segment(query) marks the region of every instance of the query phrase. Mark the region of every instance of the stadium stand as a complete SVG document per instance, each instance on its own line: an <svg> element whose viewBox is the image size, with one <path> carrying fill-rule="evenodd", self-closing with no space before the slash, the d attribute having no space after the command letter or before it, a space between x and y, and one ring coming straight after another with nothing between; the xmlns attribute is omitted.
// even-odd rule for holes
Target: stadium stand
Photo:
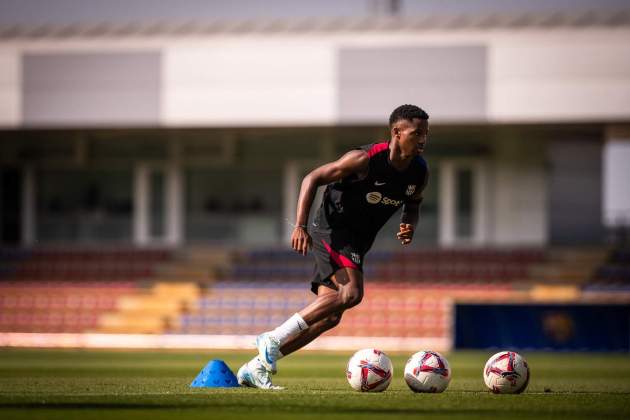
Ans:
<svg viewBox="0 0 630 420"><path fill-rule="evenodd" d="M115 249L0 249L0 332L81 332L99 329L102 316L111 311L116 311L121 298L138 294L143 290L142 282L149 282L156 273L157 266L171 259L171 252L162 250Z"/></svg>
<svg viewBox="0 0 630 420"><path fill-rule="evenodd" d="M530 290L523 290L518 284L525 282L531 284L530 271L537 264L546 263L546 253L542 250L484 250L421 250L410 252L377 252L370 254L366 269L366 287L363 303L344 314L343 323L326 334L332 336L429 337L450 337L453 319L453 301L457 299L471 301L507 301L528 299ZM204 334L253 334L273 328L314 299L314 295L308 290L308 280L313 274L313 261L288 250L273 250L268 249L233 253L230 263L218 275L219 281L202 293L199 301L180 317L179 324L170 332Z"/></svg>
<svg viewBox="0 0 630 420"><path fill-rule="evenodd" d="M108 311L115 310L116 302L121 296L136 293L137 287L134 282L126 281L103 281L97 282L88 280L79 282L51 281L13 281L0 283L0 331L5 332L81 332L97 328L100 315Z"/></svg>
<svg viewBox="0 0 630 420"><path fill-rule="evenodd" d="M365 270L366 278L380 282L411 283L442 282L449 284L460 282L468 284L475 282L486 284L490 282L503 283L530 279L529 271L533 265L545 262L545 253L541 250L420 250L412 252L377 252L368 256ZM223 276L234 281L277 280L299 280L303 281L313 274L313 264L311 260L286 251L268 251L244 253L235 257L233 267Z"/></svg>
<svg viewBox="0 0 630 420"><path fill-rule="evenodd" d="M312 259L302 257L288 250L229 251L196 247L179 251L130 249L70 250L65 249L45 250L1 249L0 257L0 332L75 332L251 335L273 328L314 299L308 288L308 280L313 272ZM393 252L375 252L369 255L366 265L365 297L362 303L345 314L341 324L326 335L332 336L431 337L451 337L454 304L462 302L574 302L603 299L628 300L629 290L630 252L622 248L607 254L607 250L482 249L422 249Z"/></svg>
<svg viewBox="0 0 630 420"><path fill-rule="evenodd" d="M619 248L611 251L607 261L597 269L591 281L593 283L604 283L630 286L630 248Z"/></svg>
<svg viewBox="0 0 630 420"><path fill-rule="evenodd" d="M627 245L613 248L608 254L607 258L594 270L592 275L586 283L582 285L582 293L587 300L601 302L630 302L630 249Z"/></svg>
<svg viewBox="0 0 630 420"><path fill-rule="evenodd" d="M223 281L217 283L200 296L199 300L191 307L189 312L181 316L179 324L172 332L203 334L252 334L274 327L300 309L312 299L309 292L303 287L303 283L291 282L267 282L263 281L249 282L239 282Z"/></svg>
<svg viewBox="0 0 630 420"><path fill-rule="evenodd" d="M32 281L45 280L81 281L92 280L130 280L146 278L154 274L153 269L156 263L163 262L169 259L169 252L164 250L112 249L81 250L73 249L37 249L33 250L9 249L0 250L0 259L2 266L0 273L0 280Z"/></svg>

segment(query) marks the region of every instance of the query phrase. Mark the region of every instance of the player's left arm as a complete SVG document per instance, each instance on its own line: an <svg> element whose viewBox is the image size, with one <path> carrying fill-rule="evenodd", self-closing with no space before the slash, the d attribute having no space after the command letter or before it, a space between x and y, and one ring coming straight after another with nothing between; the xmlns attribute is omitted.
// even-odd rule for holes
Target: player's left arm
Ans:
<svg viewBox="0 0 630 420"><path fill-rule="evenodd" d="M428 181L428 171L424 182L421 188L416 191L405 203L402 210L401 221L397 235L397 237L401 242L402 246L411 243L419 218L420 207L423 200L423 193Z"/></svg>

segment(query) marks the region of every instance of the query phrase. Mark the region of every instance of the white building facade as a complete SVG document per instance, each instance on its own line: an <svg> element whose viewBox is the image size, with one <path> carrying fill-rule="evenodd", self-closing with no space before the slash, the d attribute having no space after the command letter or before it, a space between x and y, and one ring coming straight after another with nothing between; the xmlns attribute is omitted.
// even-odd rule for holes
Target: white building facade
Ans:
<svg viewBox="0 0 630 420"><path fill-rule="evenodd" d="M421 244L447 246L535 246L600 243L606 226L630 224L630 190L626 185L630 165L625 157L630 146L630 18L587 15L505 20L488 17L449 20L384 17L336 20L258 21L191 25L81 26L3 29L0 33L0 145L2 242L25 245L61 242L129 242L142 246L176 246L198 242L243 245L279 245L287 238L301 178L311 167L335 158L348 149L386 137L389 112L402 103L415 103L430 113L431 131L427 158L433 174L423 215ZM394 232L377 245L394 246Z"/></svg>

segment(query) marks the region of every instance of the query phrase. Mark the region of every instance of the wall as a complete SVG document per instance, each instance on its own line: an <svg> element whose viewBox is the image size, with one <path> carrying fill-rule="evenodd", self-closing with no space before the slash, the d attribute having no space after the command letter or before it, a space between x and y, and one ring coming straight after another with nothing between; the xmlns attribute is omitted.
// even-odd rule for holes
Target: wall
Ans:
<svg viewBox="0 0 630 420"><path fill-rule="evenodd" d="M630 225L630 195L628 187L628 181L630 178L630 153L630 130L624 130L620 128L609 130L608 136L608 141L604 144L603 153L603 186L604 190L603 195L603 210L604 223L608 226Z"/></svg>
<svg viewBox="0 0 630 420"><path fill-rule="evenodd" d="M145 51L107 52L87 52L83 51L40 53L29 53L22 56L22 118L25 125L34 126L79 125L155 125L160 121L161 63L159 52L147 50Z"/></svg>
<svg viewBox="0 0 630 420"><path fill-rule="evenodd" d="M489 208L492 213L488 225L490 242L497 244L516 245L544 245L547 241L547 176L544 159L545 143L541 140L518 138L503 138L495 143L494 157L491 166Z"/></svg>
<svg viewBox="0 0 630 420"><path fill-rule="evenodd" d="M557 29L543 32L520 32L506 33L500 37L493 38L488 67L490 71L489 119L496 121L553 121L613 120L630 117L630 36L627 31L603 30L598 29L575 31Z"/></svg>
<svg viewBox="0 0 630 420"><path fill-rule="evenodd" d="M383 123L391 109L400 103L411 102L426 107L434 122L520 122L617 121L630 117L630 30L624 26L616 28L591 27L573 28L460 30L343 31L281 32L268 34L221 32L205 36L108 38L107 36L84 38L0 39L0 63L5 70L0 78L0 126L29 125L20 111L23 93L40 99L46 85L22 87L23 74L28 74L29 57L45 56L68 60L72 54L88 52L96 61L100 55L142 54L153 53L162 57L156 74L160 74L158 124L167 126L312 125ZM125 124L144 124L154 119L142 114L130 114ZM85 119L62 118L64 125L86 124ZM117 111L115 104L106 102L105 116ZM88 125L100 126L101 120L89 120ZM156 107L152 101L137 106ZM61 103L60 113L69 104ZM102 70L94 67L95 76ZM47 123L56 124L53 117Z"/></svg>
<svg viewBox="0 0 630 420"><path fill-rule="evenodd" d="M19 125L21 121L20 102L21 97L20 93L21 77L20 58L16 49L10 48L2 48L0 44L0 74L0 127L11 127Z"/></svg>
<svg viewBox="0 0 630 420"><path fill-rule="evenodd" d="M329 124L334 122L335 104L335 52L327 45L313 38L301 39L283 38L275 39L246 38L210 40L203 42L174 43L166 47L163 64L165 73L163 83L164 96L163 121L168 125L228 125L232 126L251 125Z"/></svg>
<svg viewBox="0 0 630 420"><path fill-rule="evenodd" d="M602 144L601 140L581 139L559 139L550 143L548 151L550 165L548 197L549 240L552 244L569 245L600 243L604 238L604 233L602 221Z"/></svg>

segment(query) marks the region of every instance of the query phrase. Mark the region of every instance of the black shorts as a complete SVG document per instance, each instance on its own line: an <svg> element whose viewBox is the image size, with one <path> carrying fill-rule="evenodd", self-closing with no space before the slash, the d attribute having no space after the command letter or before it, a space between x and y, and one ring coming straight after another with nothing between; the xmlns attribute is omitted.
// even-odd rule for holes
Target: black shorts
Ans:
<svg viewBox="0 0 630 420"><path fill-rule="evenodd" d="M329 230L313 229L310 233L312 240L312 250L315 260L315 265L313 278L311 282L311 289L313 293L317 294L319 285L323 285L333 289L337 289L331 278L335 272L344 267L348 267L356 269L363 273L363 259L373 241L362 237L346 229L339 229Z"/></svg>

